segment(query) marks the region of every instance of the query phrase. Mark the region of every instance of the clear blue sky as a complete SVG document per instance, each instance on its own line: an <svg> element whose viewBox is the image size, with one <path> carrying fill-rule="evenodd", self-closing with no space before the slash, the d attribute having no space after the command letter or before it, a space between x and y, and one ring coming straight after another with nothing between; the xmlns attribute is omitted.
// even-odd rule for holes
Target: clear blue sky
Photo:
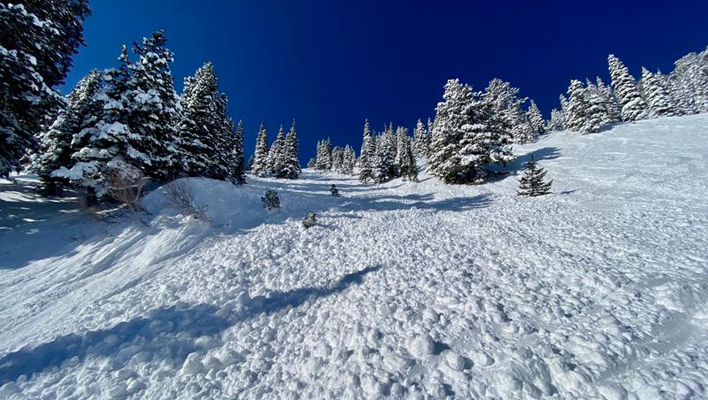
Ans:
<svg viewBox="0 0 708 400"><path fill-rule="evenodd" d="M683 1L455 1L408 1L386 0L339 1L133 0L92 0L93 15L85 24L86 45L75 58L75 64L62 91L66 91L91 69L115 66L121 44L129 44L158 29L166 29L169 48L176 54L172 68L178 92L182 90L182 79L207 61L214 62L221 90L229 95L229 112L236 120L243 119L246 127L246 154L252 154L257 126L265 119L272 142L281 123L288 127L293 118L297 119L302 163L314 154L316 140L329 136L335 145L352 144L359 150L364 118L368 118L377 131L388 121L411 128L418 118L432 117L446 79L457 77L481 90L494 76L509 81L522 90L522 94L535 99L546 116L558 103L558 95L566 90L570 79L600 76L609 82L606 60L608 53L615 53L637 77L641 66L670 72L674 60L688 52L703 50L708 44L708 0Z"/></svg>

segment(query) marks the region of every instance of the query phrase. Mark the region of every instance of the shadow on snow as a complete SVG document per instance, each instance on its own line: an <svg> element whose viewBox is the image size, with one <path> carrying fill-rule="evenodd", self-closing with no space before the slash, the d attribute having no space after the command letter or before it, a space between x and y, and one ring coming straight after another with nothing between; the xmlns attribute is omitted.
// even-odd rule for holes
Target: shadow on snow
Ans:
<svg viewBox="0 0 708 400"><path fill-rule="evenodd" d="M153 310L145 317L139 317L116 325L106 329L62 336L33 348L26 348L7 354L0 359L0 386L16 380L23 375L30 379L33 374L76 360L82 362L88 357L113 357L116 363L126 362L136 355L146 360L157 359L170 360L177 366L184 361L190 353L206 349L203 341L195 341L194 338L205 336L216 336L231 326L258 316L301 305L310 299L315 300L342 292L354 284L362 283L366 274L379 270L381 266L368 268L345 275L331 287L318 287L302 288L284 292L276 291L266 296L257 296L246 303L242 312L234 317L228 318L220 316L220 309L212 305L201 304L185 309L175 306Z"/></svg>

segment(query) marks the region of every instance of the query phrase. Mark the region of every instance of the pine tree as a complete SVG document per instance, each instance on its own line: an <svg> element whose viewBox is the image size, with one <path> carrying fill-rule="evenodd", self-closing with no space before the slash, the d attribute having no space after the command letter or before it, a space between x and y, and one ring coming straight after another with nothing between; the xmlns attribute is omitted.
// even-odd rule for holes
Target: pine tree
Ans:
<svg viewBox="0 0 708 400"><path fill-rule="evenodd" d="M652 113L657 116L669 116L676 115L675 108L673 100L657 77L645 68L642 66L642 93L647 104Z"/></svg>
<svg viewBox="0 0 708 400"><path fill-rule="evenodd" d="M581 129L581 132L588 133L593 133L599 131L611 122L605 98L599 88L588 80L587 85L583 92L586 104L585 117L585 123Z"/></svg>
<svg viewBox="0 0 708 400"><path fill-rule="evenodd" d="M401 176L401 171L402 159L406 156L405 151L406 153L406 142L409 141L408 134L408 129L403 127L398 127L396 130L396 153L394 161L395 177Z"/></svg>
<svg viewBox="0 0 708 400"><path fill-rule="evenodd" d="M519 190L517 192L519 196L523 196L532 197L545 195L551 193L552 180L545 183L544 178L547 172L536 165L535 161L533 159L527 163L527 168L520 180Z"/></svg>
<svg viewBox="0 0 708 400"><path fill-rule="evenodd" d="M342 166L341 173L351 175L354 173L354 169L356 162L356 155L352 147L347 144L344 149L343 156L343 161Z"/></svg>
<svg viewBox="0 0 708 400"><path fill-rule="evenodd" d="M444 88L443 101L439 103L436 108L435 120L430 151L429 168L432 174L447 183L454 183L463 182L465 178L458 152L459 146L464 134L463 128L469 121L466 111L471 104L475 101L471 86L461 83L458 79L448 80Z"/></svg>
<svg viewBox="0 0 708 400"><path fill-rule="evenodd" d="M84 42L82 24L91 13L87 0L65 1L25 1L17 3L4 2L0 3L0 56L0 130L0 176L6 176L11 170L19 168L21 158L27 150L34 150L37 144L35 138L52 123L64 102L62 98L53 88L62 83L72 63L71 57Z"/></svg>
<svg viewBox="0 0 708 400"><path fill-rule="evenodd" d="M231 181L235 184L243 184L247 181L245 180L244 149L244 129L243 120L239 120L239 121L230 143L230 149L229 176Z"/></svg>
<svg viewBox="0 0 708 400"><path fill-rule="evenodd" d="M362 144L359 161L359 180L365 183L374 177L373 172L373 167L372 162L375 155L375 144L371 134L368 119L367 119L364 126Z"/></svg>
<svg viewBox="0 0 708 400"><path fill-rule="evenodd" d="M599 76L596 79L597 92L601 99L604 107L606 109L610 124L611 123L620 122L621 120L621 107L618 101L613 92L611 87L605 84Z"/></svg>
<svg viewBox="0 0 708 400"><path fill-rule="evenodd" d="M253 164L251 170L252 173L257 176L264 176L267 174L268 162L268 156L269 150L267 134L265 122L263 121L261 124L257 137Z"/></svg>
<svg viewBox="0 0 708 400"><path fill-rule="evenodd" d="M530 100L529 108L526 113L527 120L528 120L533 132L533 136L535 137L546 132L546 122L543 117L534 100Z"/></svg>
<svg viewBox="0 0 708 400"><path fill-rule="evenodd" d="M252 171L255 160L255 156L253 153L249 158L247 163L246 166L248 172Z"/></svg>
<svg viewBox="0 0 708 400"><path fill-rule="evenodd" d="M280 176L283 166L285 159L285 139L283 127L284 126L280 125L278 133L274 142L269 151L267 162L267 173L276 176Z"/></svg>
<svg viewBox="0 0 708 400"><path fill-rule="evenodd" d="M551 109L551 117L547 125L546 130L549 132L559 131L564 130L564 117L562 111L555 109Z"/></svg>
<svg viewBox="0 0 708 400"><path fill-rule="evenodd" d="M400 174L404 180L417 181L418 169L415 156L413 150L413 145L410 139L406 137L402 142L399 142L400 166Z"/></svg>
<svg viewBox="0 0 708 400"><path fill-rule="evenodd" d="M343 151L344 149L338 146L335 146L332 150L332 170L336 172L340 173L342 168L343 162L343 155L344 157Z"/></svg>
<svg viewBox="0 0 708 400"><path fill-rule="evenodd" d="M332 164L332 152L331 143L329 139L322 140L318 142L316 158L316 169L323 171L327 171L331 170Z"/></svg>
<svg viewBox="0 0 708 400"><path fill-rule="evenodd" d="M315 168L316 164L315 158L313 157L312 159L311 157L307 164L307 168Z"/></svg>
<svg viewBox="0 0 708 400"><path fill-rule="evenodd" d="M584 132L584 130L588 120L587 114L588 106L583 85L579 80L571 80L571 82L567 92L568 98L563 112L565 119L565 129L576 132Z"/></svg>
<svg viewBox="0 0 708 400"><path fill-rule="evenodd" d="M510 83L496 78L491 80L485 91L484 95L491 104L495 113L505 120L507 124L511 129L512 140L516 143L527 143L533 140L533 130L528 121L525 114L522 109L522 105L527 101L527 98L519 98L519 88L512 87Z"/></svg>
<svg viewBox="0 0 708 400"><path fill-rule="evenodd" d="M177 96L174 90L173 78L169 66L174 59L173 53L165 47L167 41L164 32L160 29L148 38L143 38L141 43L134 43L133 51L138 57L137 62L127 65L132 72L131 78L128 83L128 104L131 108L127 126L135 135L131 136L131 146L137 153L130 155L132 164L142 170L145 175L153 178L164 179L174 171L175 165L179 163L178 156L169 145L175 141L174 125L178 122L176 116ZM216 92L216 79L209 63L204 68L203 74L212 74L207 79L214 79L210 83ZM196 125L193 130L201 131Z"/></svg>
<svg viewBox="0 0 708 400"><path fill-rule="evenodd" d="M375 161L373 167L374 181L378 183L383 183L391 180L397 177L398 173L395 161L397 149L397 138L391 123L380 136L377 141Z"/></svg>
<svg viewBox="0 0 708 400"><path fill-rule="evenodd" d="M295 123L294 119L285 141L285 157L280 174L280 178L291 179L297 179L301 171L299 160L298 141Z"/></svg>
<svg viewBox="0 0 708 400"><path fill-rule="evenodd" d="M416 125L416 128L414 129L413 142L413 150L416 157L426 157L428 152L428 134L426 130L425 126L419 118Z"/></svg>
<svg viewBox="0 0 708 400"><path fill-rule="evenodd" d="M669 76L668 86L681 114L694 114L708 111L708 48L700 53L692 52L681 58L675 62L675 67Z"/></svg>
<svg viewBox="0 0 708 400"><path fill-rule="evenodd" d="M618 100L621 106L621 112L622 120L626 122L639 120L646 117L647 107L638 90L635 79L621 61L615 56L611 54L608 57L609 70L612 80L612 85L615 91Z"/></svg>
<svg viewBox="0 0 708 400"><path fill-rule="evenodd" d="M66 181L52 176L53 172L63 166L69 166L73 164L71 157L73 152L71 145L73 137L83 128L85 123L90 121L92 117L101 111L95 98L101 89L102 81L101 73L94 70L85 77L81 79L68 97L68 103L48 130L41 135L39 150L32 158L30 168L33 172L37 173L44 186L45 194L57 194Z"/></svg>
<svg viewBox="0 0 708 400"><path fill-rule="evenodd" d="M226 100L219 95L217 79L211 63L205 63L191 78L185 79L185 90L181 100L182 115L177 128L178 133L173 146L177 160L175 170L187 176L202 176L220 179L226 174L219 167L223 165L223 155L222 134L224 130Z"/></svg>

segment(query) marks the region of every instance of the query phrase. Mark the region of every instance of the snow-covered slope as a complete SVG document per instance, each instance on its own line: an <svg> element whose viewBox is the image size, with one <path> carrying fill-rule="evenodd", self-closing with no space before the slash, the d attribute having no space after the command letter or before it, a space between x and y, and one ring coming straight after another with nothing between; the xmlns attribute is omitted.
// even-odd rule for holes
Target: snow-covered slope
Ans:
<svg viewBox="0 0 708 400"><path fill-rule="evenodd" d="M582 398L705 398L708 391L708 114L638 122L593 135L554 133L534 144L516 149L520 159L511 169L515 171L532 155L554 180L554 195L532 199L515 197L518 170L501 181L481 186L446 186L423 174L420 183L395 182L369 187L347 177L306 172L300 180L288 182L251 178L244 188L198 178L189 181L198 203L209 206L210 223L190 221L165 208L162 189L149 194L145 202L154 215L149 229L129 222L96 223L74 210L71 202L45 202L28 191L29 180L0 185L0 322L0 398L230 398ZM260 197L267 188L279 190L283 210L269 213L261 208ZM319 225L306 231L298 221L310 210L317 212ZM339 186L342 198L328 196L331 182Z"/></svg>

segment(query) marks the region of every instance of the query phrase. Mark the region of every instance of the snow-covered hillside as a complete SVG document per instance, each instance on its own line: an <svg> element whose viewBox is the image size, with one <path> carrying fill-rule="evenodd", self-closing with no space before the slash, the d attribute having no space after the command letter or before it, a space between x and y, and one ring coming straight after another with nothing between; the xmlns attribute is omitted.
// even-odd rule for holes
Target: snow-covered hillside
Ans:
<svg viewBox="0 0 708 400"><path fill-rule="evenodd" d="M708 392L708 114L637 122L592 135L556 132L533 144L515 149L519 158L507 179L480 186L446 186L422 173L420 184L397 181L370 187L348 177L305 172L300 180L289 182L251 178L244 187L199 178L188 181L199 204L208 205L211 222L191 221L164 207L164 189L151 192L144 201L153 214L149 229L126 220L96 222L77 211L72 199L49 201L32 194L29 177L0 186L0 398L161 398L335 398L596 398L600 399L705 398ZM553 180L554 195L531 199L515 196L519 167L533 156ZM268 187L279 191L283 208L275 213L262 210L260 198ZM299 222L309 210L317 212L319 225L306 231ZM343 197L330 197L328 189L335 182Z"/></svg>

